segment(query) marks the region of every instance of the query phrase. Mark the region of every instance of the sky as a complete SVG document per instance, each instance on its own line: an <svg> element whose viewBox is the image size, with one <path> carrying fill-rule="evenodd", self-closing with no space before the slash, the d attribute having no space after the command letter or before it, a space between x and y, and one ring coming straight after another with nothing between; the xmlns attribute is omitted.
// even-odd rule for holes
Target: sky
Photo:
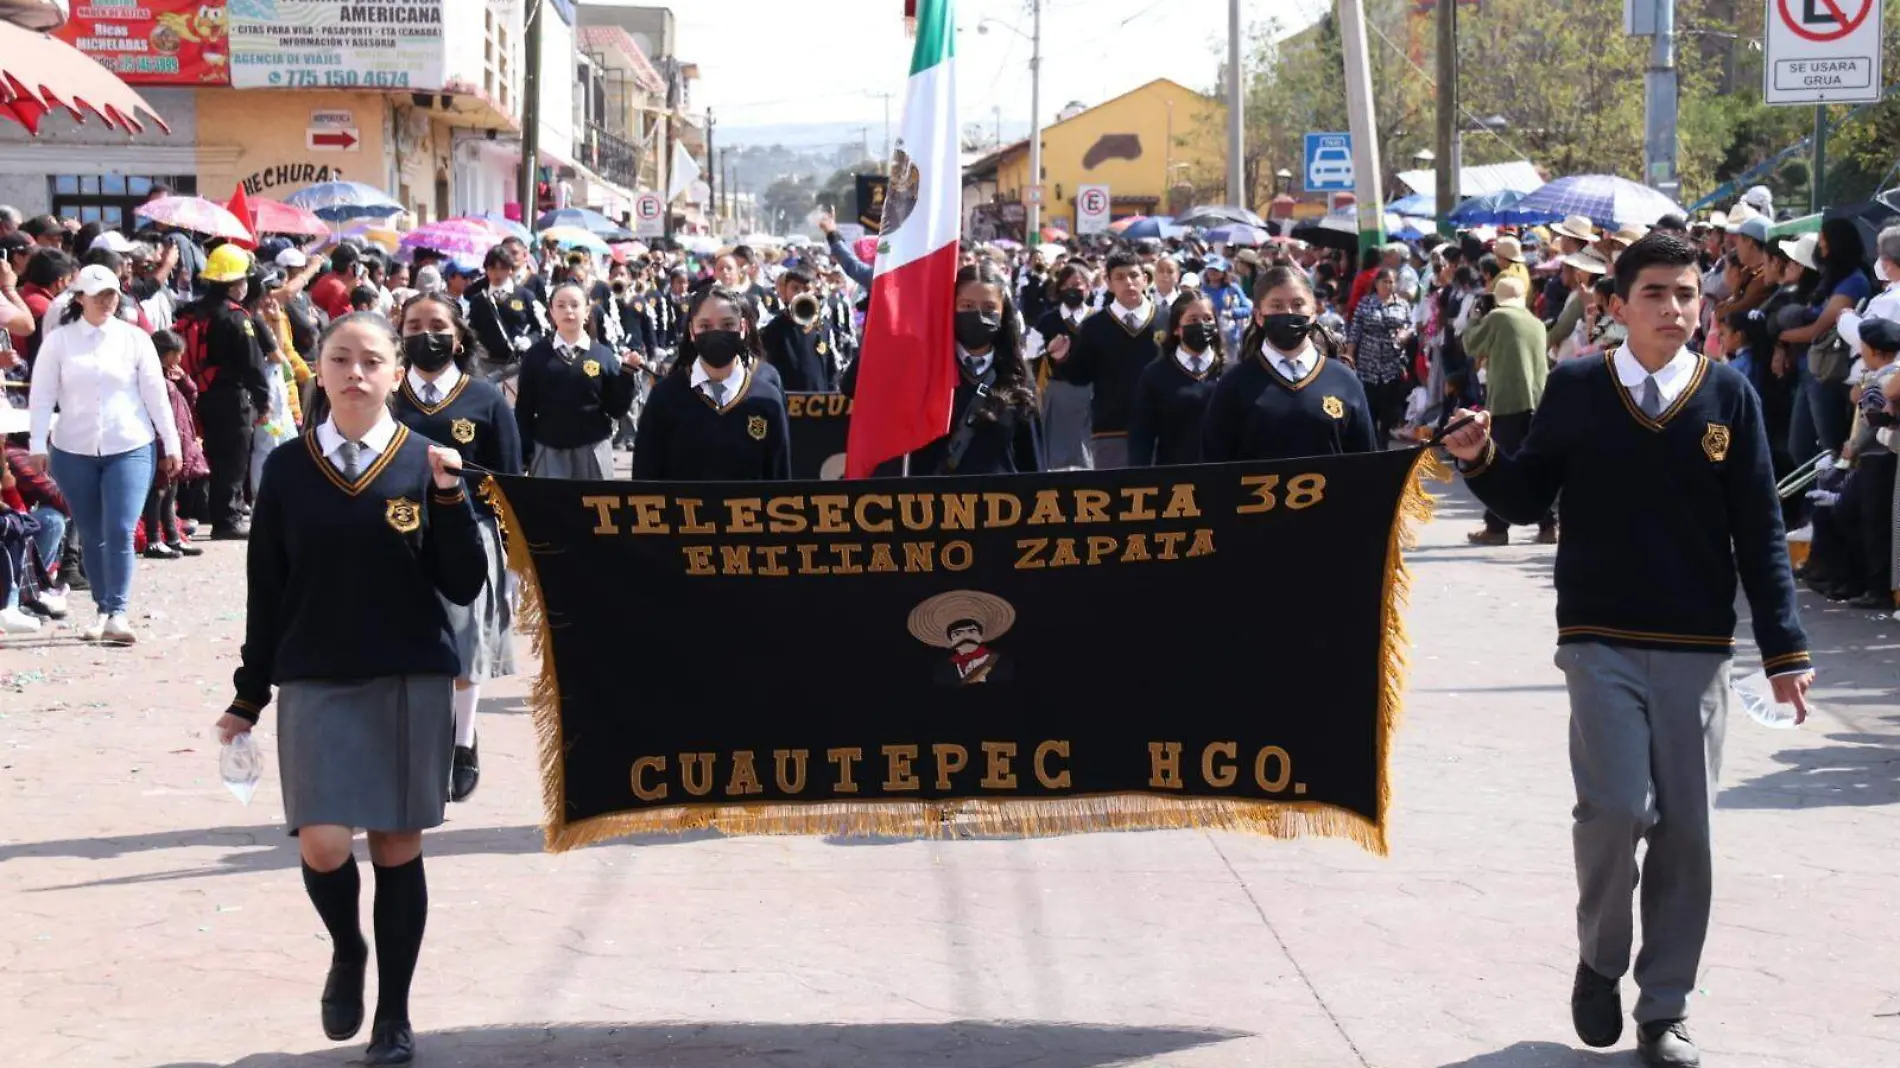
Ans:
<svg viewBox="0 0 1900 1068"><path fill-rule="evenodd" d="M695 109L711 107L720 125L749 126L809 122L858 122L870 125L873 146L883 139L885 93L892 93L890 122L898 126L910 49L902 30L902 0L824 0L794 4L781 0L688 0L674 4L681 59L699 64L700 78L692 90ZM1043 84L1041 107L1045 124L1072 99L1092 106L1161 76L1203 91L1212 89L1227 30L1228 0L1042 0ZM963 122L993 124L1000 117L1005 132L1026 130L1030 119L1029 0L956 0L959 110ZM1312 22L1329 4L1322 0L1242 0L1243 21L1279 20L1289 30Z"/></svg>

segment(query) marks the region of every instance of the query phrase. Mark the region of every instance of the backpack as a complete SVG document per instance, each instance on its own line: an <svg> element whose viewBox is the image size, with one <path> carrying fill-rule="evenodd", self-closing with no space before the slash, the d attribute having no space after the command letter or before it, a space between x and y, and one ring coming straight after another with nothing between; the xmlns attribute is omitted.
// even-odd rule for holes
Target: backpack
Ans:
<svg viewBox="0 0 1900 1068"><path fill-rule="evenodd" d="M193 313L176 319L173 328L185 343L180 363L183 370L196 386L201 395L210 388L217 376L219 368L208 364L208 337L210 325L209 318L200 312Z"/></svg>

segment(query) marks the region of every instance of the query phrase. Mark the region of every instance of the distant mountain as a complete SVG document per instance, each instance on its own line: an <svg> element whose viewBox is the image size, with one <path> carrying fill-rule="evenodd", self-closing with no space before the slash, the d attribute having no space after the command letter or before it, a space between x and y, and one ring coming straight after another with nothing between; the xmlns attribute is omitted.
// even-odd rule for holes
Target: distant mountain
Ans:
<svg viewBox="0 0 1900 1068"><path fill-rule="evenodd" d="M754 125L728 125L722 121L716 129L717 143L736 146L768 146L776 144L795 149L832 149L867 143L872 156L882 155L885 132L883 122L820 122ZM1004 121L1001 130L1006 140L1018 140L1027 136L1027 124ZM994 116L981 116L980 126L986 131L994 131ZM969 125L978 125L978 116L967 119ZM892 136L899 119L894 112Z"/></svg>

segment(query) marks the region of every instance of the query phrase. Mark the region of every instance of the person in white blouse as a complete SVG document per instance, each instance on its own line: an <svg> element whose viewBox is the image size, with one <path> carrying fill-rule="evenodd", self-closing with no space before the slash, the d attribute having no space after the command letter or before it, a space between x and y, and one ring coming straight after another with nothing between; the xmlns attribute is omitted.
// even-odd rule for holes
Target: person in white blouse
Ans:
<svg viewBox="0 0 1900 1068"><path fill-rule="evenodd" d="M149 336L117 315L122 294L117 273L95 264L82 269L72 287L78 294L39 349L29 397L31 454L48 464L77 525L99 619L83 633L87 640L127 646L137 639L126 617L133 564L133 535L158 463L175 476L182 453L160 362ZM162 442L164 460L155 459L154 441Z"/></svg>

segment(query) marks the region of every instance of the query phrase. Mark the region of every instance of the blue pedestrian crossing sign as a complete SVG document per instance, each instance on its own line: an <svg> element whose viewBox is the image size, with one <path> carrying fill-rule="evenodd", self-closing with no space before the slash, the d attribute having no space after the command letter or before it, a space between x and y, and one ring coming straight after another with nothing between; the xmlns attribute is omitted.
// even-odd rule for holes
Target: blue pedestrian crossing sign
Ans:
<svg viewBox="0 0 1900 1068"><path fill-rule="evenodd" d="M1307 132L1304 139L1304 174L1305 192L1313 193L1352 192L1355 182L1351 134L1346 132L1329 133Z"/></svg>

